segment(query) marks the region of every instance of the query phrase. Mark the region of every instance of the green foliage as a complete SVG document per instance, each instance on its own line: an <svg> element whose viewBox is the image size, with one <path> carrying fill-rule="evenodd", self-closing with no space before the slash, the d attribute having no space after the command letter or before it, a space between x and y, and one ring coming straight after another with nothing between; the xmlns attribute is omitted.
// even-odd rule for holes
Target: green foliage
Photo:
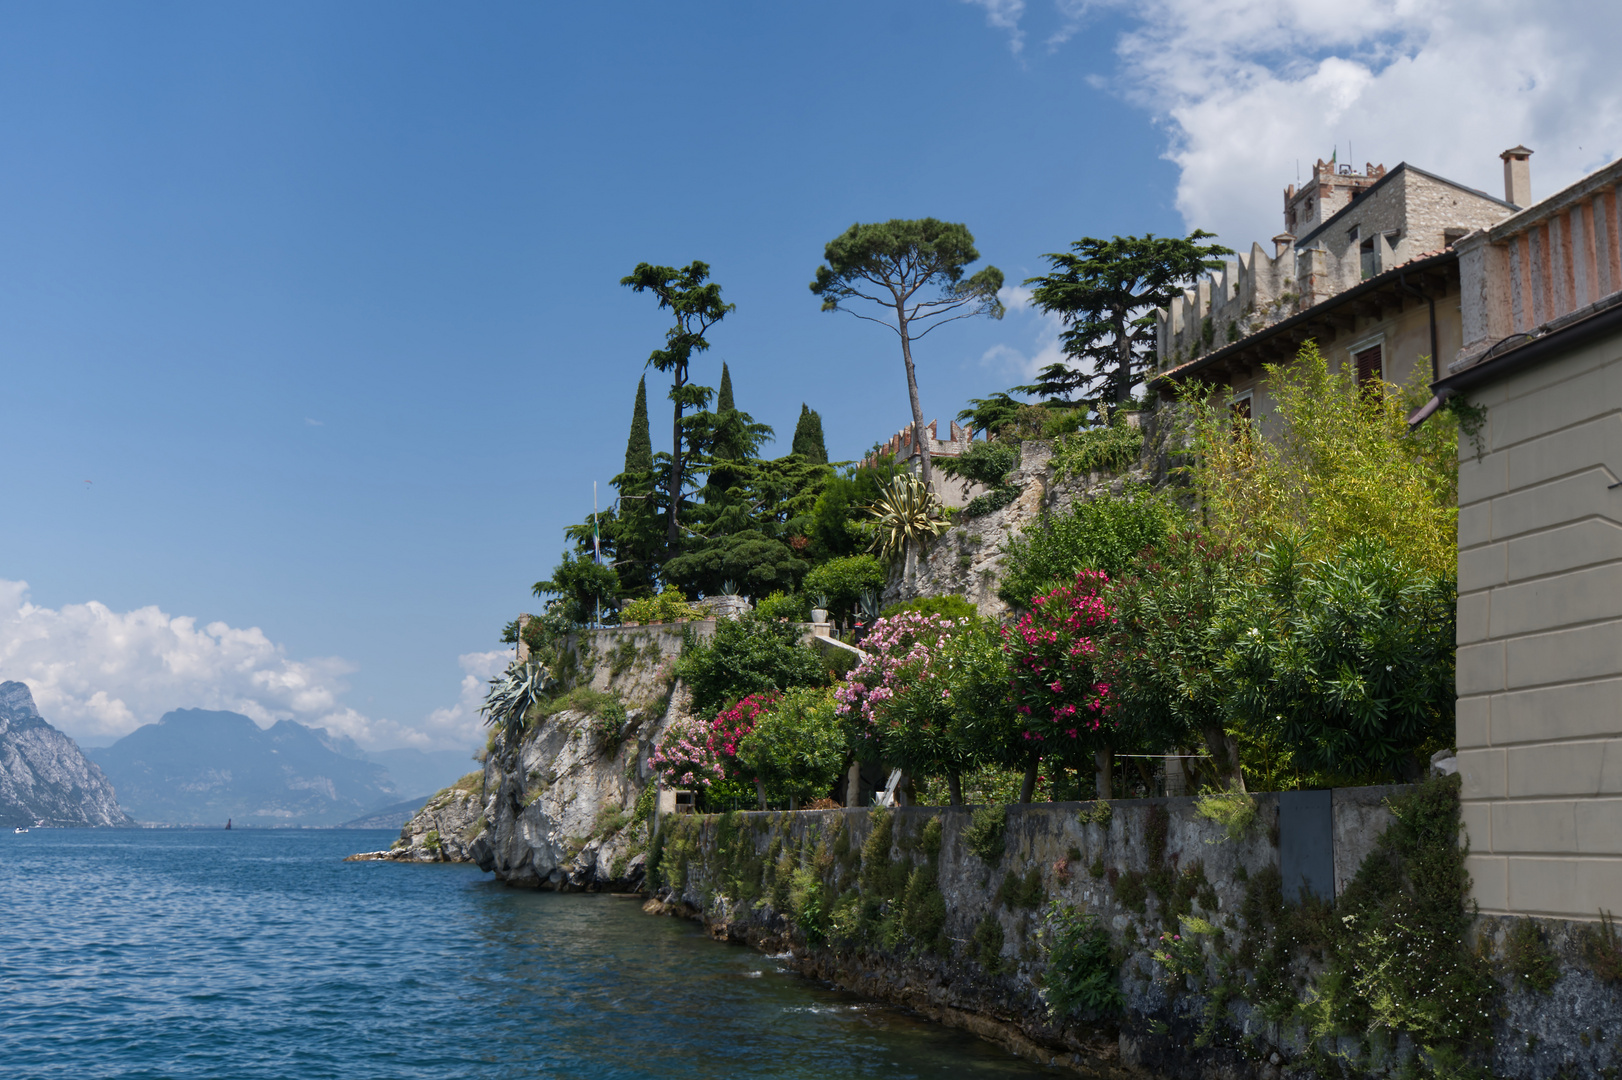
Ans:
<svg viewBox="0 0 1622 1080"><path fill-rule="evenodd" d="M989 437L1000 437L1028 405L1016 400L1005 392L997 392L986 398L969 398L970 407L961 411L955 419L968 423L973 431L985 433Z"/></svg>
<svg viewBox="0 0 1622 1080"><path fill-rule="evenodd" d="M1335 912L1340 918L1326 920L1320 947L1328 950L1327 970L1317 983L1312 1015L1321 1023L1389 1039L1406 1032L1430 1057L1455 1058L1489 1039L1493 1021L1495 986L1484 958L1471 950L1465 939L1474 915L1468 904L1469 879L1464 867L1468 849L1459 843L1458 776L1429 779L1412 794L1390 801L1395 819L1342 895Z"/></svg>
<svg viewBox="0 0 1622 1080"><path fill-rule="evenodd" d="M1159 546L1184 517L1167 492L1153 493L1142 487L1130 487L1120 496L1103 496L1074 504L1067 515L1045 515L1005 545L1004 572L998 596L1015 608L1027 607L1031 599L1062 583L1072 583L1081 570L1100 570L1113 578L1119 576L1141 551Z"/></svg>
<svg viewBox="0 0 1622 1080"><path fill-rule="evenodd" d="M631 822L632 825L639 825L649 820L657 803L658 787L657 783L648 782L639 795L634 806Z"/></svg>
<svg viewBox="0 0 1622 1080"><path fill-rule="evenodd" d="M443 848L441 836L437 830L431 830L425 835L423 847L429 853L435 855L440 854Z"/></svg>
<svg viewBox="0 0 1622 1080"><path fill-rule="evenodd" d="M1274 406L1265 439L1260 433L1261 418L1236 422L1222 396L1189 395L1195 460L1191 475L1211 530L1221 538L1259 548L1281 538L1295 544L1303 561L1333 557L1358 540L1375 543L1392 552L1399 562L1442 578L1456 573L1457 465L1457 421L1441 411L1415 430L1406 425L1407 412L1430 394L1417 370L1415 384L1405 389L1382 383L1361 389L1349 364L1333 372L1310 339L1293 363L1266 368Z"/></svg>
<svg viewBox="0 0 1622 1080"><path fill-rule="evenodd" d="M1616 930L1613 917L1609 911L1601 910L1599 924L1584 929L1581 946L1581 955L1596 977L1603 983L1615 984L1622 983L1622 937Z"/></svg>
<svg viewBox="0 0 1622 1080"><path fill-rule="evenodd" d="M620 613L622 622L647 624L671 622L705 618L705 612L689 604L680 592L667 587L655 597L628 601L622 608Z"/></svg>
<svg viewBox="0 0 1622 1080"><path fill-rule="evenodd" d="M763 595L775 589L792 591L810 565L797 557L788 545L756 528L745 528L710 540L695 549L667 560L663 567L667 578L689 589L711 595L720 594L723 583L731 581L751 595Z"/></svg>
<svg viewBox="0 0 1622 1080"><path fill-rule="evenodd" d="M877 305L881 316L860 316L892 326L900 338L915 431L924 430L911 345L936 326L961 317L984 315L1000 319L1005 310L997 294L1003 283L1002 271L989 266L965 278L966 267L979 259L970 231L963 225L926 218L914 220L893 219L885 223L855 224L825 246L823 265L819 266L809 289L822 299L823 311L850 310L858 303ZM930 480L927 444L924 459L924 480Z"/></svg>
<svg viewBox="0 0 1622 1080"><path fill-rule="evenodd" d="M537 582L531 587L535 596L557 595L563 602L563 613L570 622L582 626L595 621L599 609L611 613L619 590L619 577L611 567L594 562L587 552L565 552L549 579Z"/></svg>
<svg viewBox="0 0 1622 1080"><path fill-rule="evenodd" d="M969 519L989 515L1011 504L1019 495L1022 489L1018 485L1004 484L989 492L976 496L958 512L962 519Z"/></svg>
<svg viewBox="0 0 1622 1080"><path fill-rule="evenodd" d="M1212 637L1232 641L1221 668L1233 728L1242 730L1260 749L1252 758L1288 753L1288 769L1320 786L1405 779L1418 774L1432 751L1452 745L1456 696L1454 675L1456 596L1452 575L1437 576L1370 541L1358 539L1333 557L1302 564L1291 544L1278 540L1260 555L1260 579L1237 591ZM1285 766L1269 761L1269 778L1277 786Z"/></svg>
<svg viewBox="0 0 1622 1080"><path fill-rule="evenodd" d="M1545 941L1536 921L1528 916L1514 920L1504 944L1506 967L1515 984L1538 993L1547 994L1559 977L1559 968L1555 955Z"/></svg>
<svg viewBox="0 0 1622 1080"><path fill-rule="evenodd" d="M793 436L791 453L817 464L828 464L828 457L824 439L821 416L802 402L802 410Z"/></svg>
<svg viewBox="0 0 1622 1080"><path fill-rule="evenodd" d="M636 291L653 293L661 310L671 311L676 323L666 332L666 348L653 350L647 363L662 372L672 372L671 400L674 406L673 443L667 485L667 542L674 545L679 535L679 511L684 482L684 411L693 406L701 407L708 398L694 393L706 389L689 385L689 365L695 355L711 347L705 334L735 308L721 300L720 284L709 280L709 266L699 260L679 269L640 262L620 283Z"/></svg>
<svg viewBox="0 0 1622 1080"><path fill-rule="evenodd" d="M971 938L971 944L974 958L988 975L997 975L1002 971L1005 963L1001 955L1005 939L1004 931L1000 921L994 911L989 911L977 924Z"/></svg>
<svg viewBox="0 0 1622 1080"><path fill-rule="evenodd" d="M1060 339L1069 362L1050 366L1042 372L1041 392L1053 397L1095 393L1100 400L1124 402L1151 362L1155 333L1154 312L1180 298L1183 288L1209 269L1220 269L1219 256L1234 254L1229 248L1199 242L1214 235L1197 229L1186 238L1116 237L1106 240L1085 237L1071 244L1069 253L1047 254L1052 269L1047 275L1027 279L1035 304L1047 313L1060 315L1067 327Z"/></svg>
<svg viewBox="0 0 1622 1080"><path fill-rule="evenodd" d="M916 867L910 872L902 899L901 927L920 947L933 951L944 951L942 932L946 917L945 899L938 886L937 869L931 860Z"/></svg>
<svg viewBox="0 0 1622 1080"><path fill-rule="evenodd" d="M651 474L654 464L653 453L648 418L645 375L639 379L633 410L633 417L628 437L623 473L630 475Z"/></svg>
<svg viewBox="0 0 1622 1080"><path fill-rule="evenodd" d="M864 591L883 589L887 574L884 564L874 555L861 554L833 558L813 568L804 578L803 591L809 595L823 595L828 598L830 613L850 615Z"/></svg>
<svg viewBox="0 0 1622 1080"><path fill-rule="evenodd" d="M1020 455L1018 445L1000 441L975 441L964 455L953 458L943 458L940 463L941 470L949 475L963 479L966 489L969 482L993 488L1000 486L1006 477L1019 463Z"/></svg>
<svg viewBox="0 0 1622 1080"><path fill-rule="evenodd" d="M953 619L975 618L977 614L977 606L954 593L937 596L923 597L912 600L888 605L882 609L881 616L887 618L906 612L916 612L926 615L943 617Z"/></svg>
<svg viewBox="0 0 1622 1080"><path fill-rule="evenodd" d="M809 606L803 597L776 591L756 602L754 611L757 618L772 620L786 620L796 622L805 622L809 620Z"/></svg>
<svg viewBox="0 0 1622 1080"><path fill-rule="evenodd" d="M1108 930L1097 918L1056 901L1049 908L1041 935L1046 946L1048 963L1045 979L1045 994L1051 1020L1062 1021L1074 1015L1105 1016L1119 1013L1126 1003L1118 984L1118 974Z"/></svg>
<svg viewBox="0 0 1622 1080"><path fill-rule="evenodd" d="M1100 800L1093 802L1089 808L1084 808L1078 812L1078 819L1081 824L1097 824L1103 827L1107 828L1113 816L1113 808L1110 800Z"/></svg>
<svg viewBox="0 0 1622 1080"><path fill-rule="evenodd" d="M1142 450L1143 434L1140 428L1126 421L1127 412L1117 410L1107 425L1082 430L1057 439L1050 463L1055 481L1068 476L1083 477L1094 472L1119 472L1130 468L1138 462Z"/></svg>
<svg viewBox="0 0 1622 1080"><path fill-rule="evenodd" d="M1157 552L1145 553L1109 593L1116 621L1099 666L1101 679L1110 685L1113 710L1126 740L1151 752L1204 740L1221 774L1238 781L1238 763L1233 759L1224 727L1232 689L1221 664L1236 631L1223 621L1224 605L1247 570L1242 554L1192 532L1169 536Z"/></svg>
<svg viewBox="0 0 1622 1080"><path fill-rule="evenodd" d="M607 700L599 703L594 710L587 731L590 738L601 750L612 753L617 750L625 735L628 716L623 704L617 697L606 695Z"/></svg>
<svg viewBox="0 0 1622 1080"><path fill-rule="evenodd" d="M826 682L826 671L816 651L800 643L800 629L793 624L761 619L751 613L737 619L719 620L714 636L708 642L687 641L675 670L692 693L695 713L712 714L723 706L751 694L800 686L820 686Z"/></svg>
<svg viewBox="0 0 1622 1080"><path fill-rule="evenodd" d="M1219 824L1223 827L1226 839L1238 840L1250 829L1257 819L1256 801L1247 794L1235 792L1231 793L1207 792L1196 798L1195 810L1198 815Z"/></svg>
<svg viewBox="0 0 1622 1080"><path fill-rule="evenodd" d="M1112 891L1115 898L1122 906L1139 914L1144 914L1147 908L1148 890L1145 874L1141 871L1131 870L1116 876L1112 883Z"/></svg>
<svg viewBox="0 0 1622 1080"><path fill-rule="evenodd" d="M869 548L885 560L894 560L900 557L911 547L920 548L924 542L946 530L951 525L938 498L917 476L910 473L901 473L893 478L881 491L876 501L866 509L876 534Z"/></svg>
<svg viewBox="0 0 1622 1080"><path fill-rule="evenodd" d="M835 714L831 689L803 687L789 690L770 707L738 745L737 762L745 772L760 778L770 791L803 802L823 796L832 789L845 763L850 738Z"/></svg>
<svg viewBox="0 0 1622 1080"><path fill-rule="evenodd" d="M970 851L986 863L995 863L1004 852L1007 817L1006 807L999 805L986 805L978 808L972 813L970 826L964 831L964 840Z"/></svg>
<svg viewBox="0 0 1622 1080"><path fill-rule="evenodd" d="M1046 891L1043 883L1040 865L1032 865L1023 877L1012 871L1005 876L995 897L995 902L1010 908L1038 908L1046 901Z"/></svg>

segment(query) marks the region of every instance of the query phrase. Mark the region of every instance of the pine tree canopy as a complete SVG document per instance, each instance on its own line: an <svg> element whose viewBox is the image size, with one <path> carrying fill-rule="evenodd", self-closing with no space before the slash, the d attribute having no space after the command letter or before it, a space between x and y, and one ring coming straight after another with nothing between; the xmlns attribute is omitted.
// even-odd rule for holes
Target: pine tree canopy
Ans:
<svg viewBox="0 0 1622 1080"><path fill-rule="evenodd" d="M801 457L813 464L827 464L828 458L825 445L820 415L802 402L802 410L793 437L791 453Z"/></svg>

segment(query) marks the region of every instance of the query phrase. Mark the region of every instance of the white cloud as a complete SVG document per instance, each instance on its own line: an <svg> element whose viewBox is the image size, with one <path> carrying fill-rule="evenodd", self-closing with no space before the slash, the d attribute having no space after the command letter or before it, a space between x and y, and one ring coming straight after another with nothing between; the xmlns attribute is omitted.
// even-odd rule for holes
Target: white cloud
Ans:
<svg viewBox="0 0 1622 1080"><path fill-rule="evenodd" d="M1622 84L1613 77L1615 42L1622 38L1622 5L1600 0L1538 3L1533 0L1371 0L1353 4L1321 0L1142 0L1129 6L1121 0L1056 0L1061 27L1048 41L1058 45L1074 34L1090 8L1112 7L1133 21L1116 43L1120 66L1109 86L1150 110L1168 133L1167 157L1181 168L1176 202L1187 226L1209 228L1241 251L1282 229L1282 189L1320 156L1393 165L1401 160L1501 196L1501 150L1521 142L1533 149L1533 195L1546 195L1622 154Z"/></svg>
<svg viewBox="0 0 1622 1080"><path fill-rule="evenodd" d="M481 681L505 664L506 651L467 654L459 658L464 674L456 706L436 710L417 726L365 715L341 702L352 665L338 657L292 660L258 628L239 629L217 621L199 628L195 618L169 615L154 605L121 614L96 601L53 609L31 603L26 582L0 580L0 680L13 679L27 683L43 716L75 737L96 740L121 736L175 708L190 707L236 711L265 726L285 717L351 737L365 747L464 745L478 738L477 698L469 698Z"/></svg>
<svg viewBox="0 0 1622 1080"><path fill-rule="evenodd" d="M1010 51L1017 55L1023 50L1024 34L1020 27L1020 23L1025 7L1024 0L964 0L962 1L985 9L987 26L1008 32Z"/></svg>

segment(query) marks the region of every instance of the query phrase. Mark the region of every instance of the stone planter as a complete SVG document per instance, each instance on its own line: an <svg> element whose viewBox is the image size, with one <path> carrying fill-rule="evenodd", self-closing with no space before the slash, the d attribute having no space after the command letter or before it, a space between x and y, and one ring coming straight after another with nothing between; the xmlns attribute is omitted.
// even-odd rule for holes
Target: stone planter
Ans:
<svg viewBox="0 0 1622 1080"><path fill-rule="evenodd" d="M828 613L825 609L815 608L811 611L812 622L818 624L824 624L828 622Z"/></svg>

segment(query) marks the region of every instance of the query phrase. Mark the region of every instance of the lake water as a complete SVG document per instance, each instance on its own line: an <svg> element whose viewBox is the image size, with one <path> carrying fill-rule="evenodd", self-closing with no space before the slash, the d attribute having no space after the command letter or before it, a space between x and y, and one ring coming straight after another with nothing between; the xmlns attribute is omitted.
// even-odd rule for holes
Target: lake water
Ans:
<svg viewBox="0 0 1622 1080"><path fill-rule="evenodd" d="M508 889L470 867L341 862L345 854L388 846L392 831L267 831L37 830L0 836L0 1075L13 1080L37 1077L274 1080L568 1076L582 1078L882 1077L887 1078L1053 1076L982 1041L802 979L750 949L710 941L695 923L644 915L633 901Z"/></svg>

